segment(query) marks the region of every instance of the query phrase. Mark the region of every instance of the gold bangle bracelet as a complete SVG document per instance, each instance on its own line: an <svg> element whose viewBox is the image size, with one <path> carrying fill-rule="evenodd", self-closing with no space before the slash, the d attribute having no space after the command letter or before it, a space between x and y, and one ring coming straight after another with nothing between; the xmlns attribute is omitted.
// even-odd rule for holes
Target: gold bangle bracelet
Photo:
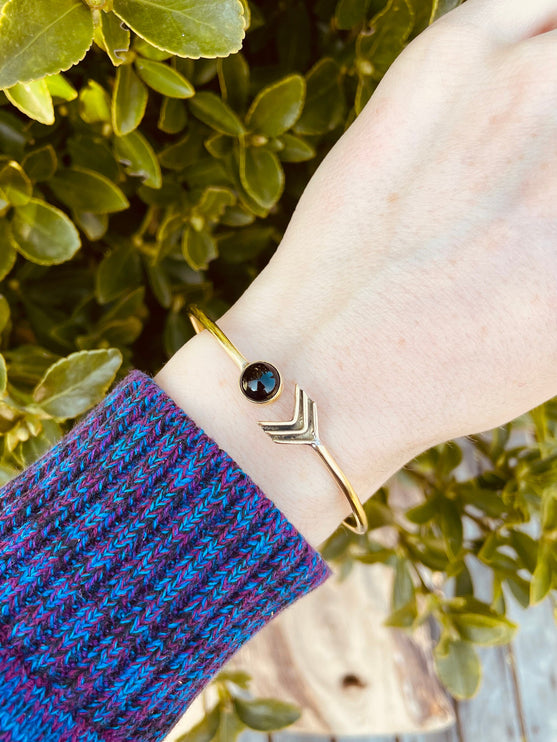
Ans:
<svg viewBox="0 0 557 742"><path fill-rule="evenodd" d="M347 499L352 509L352 515L343 520L343 526L358 534L365 534L368 528L367 516L360 500L344 473L319 437L318 431L317 404L296 384L295 389L295 407L292 420L281 422L262 421L258 423L274 442L279 443L308 444L319 454L333 476L338 486ZM249 362L218 326L197 305L190 305L187 310L188 315L196 333L206 329L216 338L241 371L239 382L242 393L251 401L258 404L267 404L278 398L282 390L282 379L277 367L265 361Z"/></svg>

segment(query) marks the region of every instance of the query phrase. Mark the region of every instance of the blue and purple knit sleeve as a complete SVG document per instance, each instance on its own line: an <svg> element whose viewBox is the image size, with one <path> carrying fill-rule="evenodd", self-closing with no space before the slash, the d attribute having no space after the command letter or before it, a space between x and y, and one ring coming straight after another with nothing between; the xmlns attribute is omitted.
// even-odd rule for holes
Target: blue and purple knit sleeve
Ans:
<svg viewBox="0 0 557 742"><path fill-rule="evenodd" d="M135 369L120 383L50 451L0 490L0 742L154 742L162 739L222 664L280 610L323 582L331 573L321 557L225 451L221 450L149 376Z"/></svg>

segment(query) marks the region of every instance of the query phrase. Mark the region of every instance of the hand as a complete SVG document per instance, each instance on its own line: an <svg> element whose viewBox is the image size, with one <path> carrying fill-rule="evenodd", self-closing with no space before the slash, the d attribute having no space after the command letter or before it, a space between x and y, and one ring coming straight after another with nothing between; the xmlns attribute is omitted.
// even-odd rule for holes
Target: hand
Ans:
<svg viewBox="0 0 557 742"><path fill-rule="evenodd" d="M283 240L267 267L219 323L248 358L274 361L286 376L282 399L262 409L239 399L236 383L222 377L193 382L193 368L208 370L213 360L222 369L229 361L211 337L195 337L169 363L193 363L187 399L175 384L170 392L199 421L316 544L350 511L318 458L305 447L274 445L253 421L291 418L295 381L318 403L321 436L364 500L409 459L436 443L499 426L557 394L557 0L469 0L416 38L394 63L362 113L327 156L303 194ZM216 382L230 388L210 411L203 407ZM229 420L219 425L214 416L225 409Z"/></svg>

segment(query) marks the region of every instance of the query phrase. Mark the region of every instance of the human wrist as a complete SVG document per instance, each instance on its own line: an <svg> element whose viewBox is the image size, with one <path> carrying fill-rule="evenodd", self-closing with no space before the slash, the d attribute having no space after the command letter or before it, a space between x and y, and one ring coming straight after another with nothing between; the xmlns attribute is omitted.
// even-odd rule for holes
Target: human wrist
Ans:
<svg viewBox="0 0 557 742"><path fill-rule="evenodd" d="M154 379L194 421L224 449L255 482L314 547L320 544L352 510L322 461L305 446L276 445L256 423L260 420L291 420L294 404L294 386L297 382L317 403L321 438L336 459L363 502L410 458L418 452L405 441L391 441L389 434L390 412L377 410L377 418L364 430L343 418L347 390L339 392L342 361L318 352L322 339L315 335L312 343L304 328L288 320L287 313L276 312L277 303L257 297L257 290L248 291L217 323L249 360L265 360L277 365L283 379L282 395L268 406L254 405L244 398L238 387L239 370L214 338L206 331L193 338L180 349Z"/></svg>

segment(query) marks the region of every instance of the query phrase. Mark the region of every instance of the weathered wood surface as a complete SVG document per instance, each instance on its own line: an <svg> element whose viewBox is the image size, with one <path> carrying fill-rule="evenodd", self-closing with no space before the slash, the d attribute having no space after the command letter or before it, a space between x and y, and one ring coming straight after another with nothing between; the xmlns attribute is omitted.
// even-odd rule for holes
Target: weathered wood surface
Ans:
<svg viewBox="0 0 557 742"><path fill-rule="evenodd" d="M515 604L511 606L509 612L512 619L519 623L520 629L511 649L511 669L516 686L516 695L519 700L518 711L527 742L557 742L557 631L550 604L547 600L540 605L530 609L526 612Z"/></svg>

